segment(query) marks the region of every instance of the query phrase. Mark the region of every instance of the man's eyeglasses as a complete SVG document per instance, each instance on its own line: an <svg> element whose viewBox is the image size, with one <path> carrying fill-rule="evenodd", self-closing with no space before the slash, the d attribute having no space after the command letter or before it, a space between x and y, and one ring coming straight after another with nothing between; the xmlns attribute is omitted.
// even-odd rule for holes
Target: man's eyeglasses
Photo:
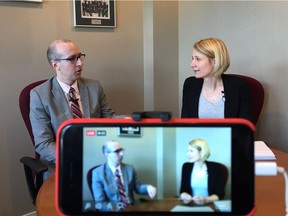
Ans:
<svg viewBox="0 0 288 216"><path fill-rule="evenodd" d="M112 151L108 151L108 153L114 153L119 154L120 152L124 152L125 149L123 148L119 148L119 149Z"/></svg>
<svg viewBox="0 0 288 216"><path fill-rule="evenodd" d="M77 55L67 58L57 58L54 60L59 61L64 60L69 61L73 64L77 63L77 62L79 58L82 62L84 60L86 55L81 53L78 55Z"/></svg>

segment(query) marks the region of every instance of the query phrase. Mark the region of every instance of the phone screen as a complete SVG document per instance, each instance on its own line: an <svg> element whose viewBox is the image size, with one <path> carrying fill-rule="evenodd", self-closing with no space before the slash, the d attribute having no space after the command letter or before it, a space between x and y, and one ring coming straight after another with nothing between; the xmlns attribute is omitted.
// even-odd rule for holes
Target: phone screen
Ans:
<svg viewBox="0 0 288 216"><path fill-rule="evenodd" d="M74 151L67 150L68 154L62 153L62 163L70 164L70 171L63 169L62 174L66 172L74 172L70 176L78 175L70 179L60 174L66 183L70 181L72 186L59 191L62 202L59 206L64 212L90 214L106 214L112 211L117 211L126 215L136 213L177 214L197 213L204 214L244 214L250 212L254 204L254 175L253 132L249 127L241 125L219 124L139 124L90 124L83 124L69 125L66 129L66 135L62 136L62 142L70 143L62 146L62 150L76 146L75 141L80 142ZM108 141L115 141L120 143L123 149L123 163L133 166L141 183L152 185L157 189L156 195L152 200L148 195L134 194L136 202L121 210L117 209L107 208L102 209L102 200L95 200L93 184L92 174L94 170L107 164L107 159L102 151L102 147ZM201 190L208 191L214 187L218 187L215 181L220 181L214 176L224 175L225 182L224 186L224 195L218 200L200 205L196 202L184 203L180 195L183 182L183 165L194 163L189 142L203 139L209 148L209 155L206 159L206 167L204 175L198 183L192 181L197 173L190 173L189 187L194 188L193 192L201 194ZM227 173L221 171L216 174L209 170L214 164L225 168ZM70 196L74 197L72 202L67 202ZM104 191L104 197L109 195ZM108 190L103 185L103 190ZM73 203L74 207L68 207ZM61 177L59 186L61 187Z"/></svg>

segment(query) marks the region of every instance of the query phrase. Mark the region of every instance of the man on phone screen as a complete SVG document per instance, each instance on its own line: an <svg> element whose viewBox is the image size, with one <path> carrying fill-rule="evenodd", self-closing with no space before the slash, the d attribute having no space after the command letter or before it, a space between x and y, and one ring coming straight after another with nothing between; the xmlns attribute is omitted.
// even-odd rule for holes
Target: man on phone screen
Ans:
<svg viewBox="0 0 288 216"><path fill-rule="evenodd" d="M126 164L122 162L124 153L124 150L119 142L111 140L106 142L103 146L102 150L107 162L103 164L96 168L92 172L92 189L95 202L95 208L100 211L120 211L129 205L133 205L136 201L133 194L135 192L142 195L147 195L147 193L152 200L156 194L156 189L154 186L147 184L142 184L137 177L136 171L132 165Z"/></svg>

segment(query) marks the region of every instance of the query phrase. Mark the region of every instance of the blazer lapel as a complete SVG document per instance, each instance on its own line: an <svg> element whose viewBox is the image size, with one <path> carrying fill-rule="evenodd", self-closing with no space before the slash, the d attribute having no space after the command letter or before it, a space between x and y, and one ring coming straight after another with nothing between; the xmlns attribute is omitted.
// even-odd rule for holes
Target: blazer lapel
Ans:
<svg viewBox="0 0 288 216"><path fill-rule="evenodd" d="M127 195L129 196L128 191L129 191L128 184L128 174L127 170L125 166L121 165L121 169L123 182L125 189Z"/></svg>
<svg viewBox="0 0 288 216"><path fill-rule="evenodd" d="M54 76L52 88L52 93L54 96L56 102L59 108L62 112L67 118L68 119L73 118L71 113L70 108L67 102L67 100L65 94L62 89L57 80Z"/></svg>
<svg viewBox="0 0 288 216"><path fill-rule="evenodd" d="M231 114L230 113L231 110L234 110L234 107L232 106L233 102L231 104L231 99L235 98L235 96L234 92L230 92L232 91L230 85L231 85L229 81L227 80L227 76L223 74L222 73L223 89L224 93L225 91L225 95L224 112L224 117L228 118ZM230 99L230 94L233 95ZM232 84L233 86L233 81ZM238 98L237 95L236 97Z"/></svg>
<svg viewBox="0 0 288 216"><path fill-rule="evenodd" d="M110 187L114 188L115 191L118 191L118 188L116 183L114 174L110 168L108 164L109 163L105 163L105 171L107 178L109 181L109 183L107 183L111 186Z"/></svg>
<svg viewBox="0 0 288 216"><path fill-rule="evenodd" d="M84 117L87 118L91 117L90 116L90 111L89 94L87 88L84 84L81 79L78 79L78 86L80 94L82 107Z"/></svg>

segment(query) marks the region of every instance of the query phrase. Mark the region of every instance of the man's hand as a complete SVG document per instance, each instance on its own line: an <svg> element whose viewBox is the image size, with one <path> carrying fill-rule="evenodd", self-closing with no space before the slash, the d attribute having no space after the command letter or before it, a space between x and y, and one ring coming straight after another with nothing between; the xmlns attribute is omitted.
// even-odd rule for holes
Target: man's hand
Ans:
<svg viewBox="0 0 288 216"><path fill-rule="evenodd" d="M157 190L154 186L150 185L147 186L147 191L150 198L153 199L155 196L157 192Z"/></svg>

